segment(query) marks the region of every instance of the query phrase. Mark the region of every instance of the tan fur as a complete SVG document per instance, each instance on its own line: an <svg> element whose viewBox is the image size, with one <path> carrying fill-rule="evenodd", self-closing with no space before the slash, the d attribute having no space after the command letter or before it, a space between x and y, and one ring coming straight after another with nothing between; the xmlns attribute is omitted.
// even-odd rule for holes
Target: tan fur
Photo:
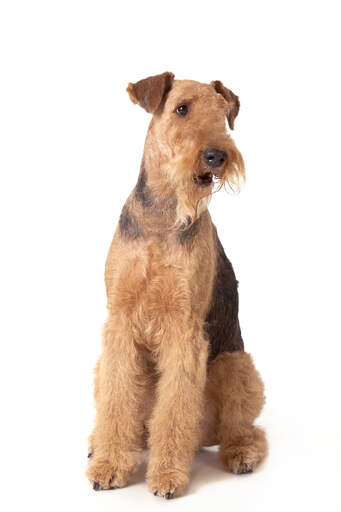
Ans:
<svg viewBox="0 0 341 512"><path fill-rule="evenodd" d="M128 86L128 91L132 100L154 114L147 136L142 164L148 174L148 191L154 203L146 208L133 191L128 199L108 255L105 275L109 315L103 333L102 353L95 372L95 398L97 413L95 428L89 439L89 448L92 456L87 475L96 488L123 487L137 467L147 440L150 452L147 476L148 488L157 495L169 497L180 492L188 482L191 463L199 444L221 444L221 458L229 469L236 472L246 466L253 468L266 454L264 433L251 425L263 405L263 386L248 354L241 352L221 354L207 367L208 345L203 324L210 305L216 269L215 231L206 207L214 187L199 188L192 179L205 170L201 155L208 146L221 147L228 155L227 163L216 173L221 182L236 183L245 176L242 157L225 129L225 116L233 117L237 106L228 100L213 86L190 81L174 81L170 72ZM181 244L178 238L197 218L200 222L200 236ZM173 111L178 104L186 101L193 107L193 115L187 119L177 118ZM121 228L126 223L127 235Z"/></svg>
<svg viewBox="0 0 341 512"><path fill-rule="evenodd" d="M148 133L145 146L144 161L149 173L151 187L155 186L159 191L167 182L167 190L170 185L178 200L177 215L175 220L178 226L184 222L187 216L196 219L196 209L201 199L210 196L211 190L198 190L192 179L193 173L198 173L203 170L201 155L202 151L208 147L215 146L225 150L228 155L227 163L220 172L221 183L227 182L233 187L238 188L239 184L245 177L243 158L234 143L231 137L226 135L225 122L225 116L230 110L229 105L221 94L214 94L212 86L188 80L176 81L173 87L169 93L163 109L154 115ZM198 114L193 116L189 119L178 119L172 115L177 105L183 101L197 106Z"/></svg>
<svg viewBox="0 0 341 512"><path fill-rule="evenodd" d="M215 404L214 414L216 419L213 432L202 441L205 445L220 444L220 457L229 470L237 473L242 470L253 470L265 457L267 453L267 444L263 430L258 427L253 426L253 422L261 411L265 400L263 383L248 353L238 352L221 354L210 364L206 392L206 402Z"/></svg>

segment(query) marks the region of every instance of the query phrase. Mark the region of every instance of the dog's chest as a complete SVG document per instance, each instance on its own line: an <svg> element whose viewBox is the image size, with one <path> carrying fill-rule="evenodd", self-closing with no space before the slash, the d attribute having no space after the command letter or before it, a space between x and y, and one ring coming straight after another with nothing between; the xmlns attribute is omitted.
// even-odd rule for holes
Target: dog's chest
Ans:
<svg viewBox="0 0 341 512"><path fill-rule="evenodd" d="M213 278L213 271L210 267L209 262L201 261L196 257L179 252L178 248L154 243L135 247L120 263L110 274L107 280L109 309L120 315L124 315L129 321L139 342L143 343L149 348L153 348L172 326L183 325L194 315L204 318L208 303L210 291L210 282Z"/></svg>

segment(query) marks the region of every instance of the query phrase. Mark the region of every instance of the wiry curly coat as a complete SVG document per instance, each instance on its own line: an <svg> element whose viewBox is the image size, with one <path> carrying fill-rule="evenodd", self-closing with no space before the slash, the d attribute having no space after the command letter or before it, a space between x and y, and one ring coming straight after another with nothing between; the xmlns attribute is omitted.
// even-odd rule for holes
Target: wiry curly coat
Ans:
<svg viewBox="0 0 341 512"><path fill-rule="evenodd" d="M263 384L249 354L245 352L238 319L238 301L237 282L231 265L225 254L207 208L215 182L237 186L239 179L244 177L243 159L226 129L226 116L231 130L239 109L239 99L218 80L209 85L187 80L175 82L173 74L168 72L128 85L128 91L131 99L153 114L147 136L139 178L122 211L106 263L106 281L109 316L104 328L102 353L96 369L95 394L97 413L96 424L90 439L91 460L87 473L96 490L124 486L141 461L141 453L147 442L150 452L147 477L149 489L157 495L169 498L183 489L188 482L190 469L195 452L200 445L220 444L220 457L228 469L236 473L251 472L266 455L267 445L264 432L253 424L264 403Z"/></svg>

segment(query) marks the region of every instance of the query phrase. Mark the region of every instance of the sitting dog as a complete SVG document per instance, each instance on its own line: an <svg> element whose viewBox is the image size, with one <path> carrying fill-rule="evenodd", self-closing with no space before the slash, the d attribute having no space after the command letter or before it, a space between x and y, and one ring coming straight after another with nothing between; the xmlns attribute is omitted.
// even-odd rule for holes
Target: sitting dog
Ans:
<svg viewBox="0 0 341 512"><path fill-rule="evenodd" d="M208 85L188 80L175 80L172 73L167 72L127 85L130 99L153 115L147 134L140 172L136 185L123 207L107 259L105 274L108 316L103 332L102 354L95 370L95 400L97 412L95 427L89 439L91 458L87 474L95 490L124 487L141 461L143 448L150 449L147 474L148 488L156 495L168 499L181 492L188 482L193 457L200 446L220 445L219 455L227 470L240 474L251 472L267 455L267 443L263 430L253 424L264 403L263 383L249 354L245 352L238 319L238 294L235 274L221 244L207 208L213 189L227 183L234 188L244 176L243 159L226 129L226 119L231 130L239 110L239 98L217 80Z"/></svg>

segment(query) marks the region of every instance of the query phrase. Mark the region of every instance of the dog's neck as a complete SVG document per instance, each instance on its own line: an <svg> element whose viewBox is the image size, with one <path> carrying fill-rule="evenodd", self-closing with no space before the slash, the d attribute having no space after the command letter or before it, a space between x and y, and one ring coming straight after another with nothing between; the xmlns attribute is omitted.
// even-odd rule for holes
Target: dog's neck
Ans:
<svg viewBox="0 0 341 512"><path fill-rule="evenodd" d="M159 177L155 176L155 168L151 171L150 167L148 168L145 163L145 159L143 158L140 171L137 182L131 196L134 204L134 208L138 214L139 221L143 226L145 232L156 235L161 234L165 235L173 231L176 223L177 198L174 190L170 187Z"/></svg>
<svg viewBox="0 0 341 512"><path fill-rule="evenodd" d="M200 201L200 195L196 196L196 186L188 180L174 182L169 164L170 156L164 154L164 150L157 142L152 130L149 130L146 140L139 176L133 192L133 196L136 206L140 211L140 218L149 231L164 233L184 229L203 213L207 209L208 198Z"/></svg>

